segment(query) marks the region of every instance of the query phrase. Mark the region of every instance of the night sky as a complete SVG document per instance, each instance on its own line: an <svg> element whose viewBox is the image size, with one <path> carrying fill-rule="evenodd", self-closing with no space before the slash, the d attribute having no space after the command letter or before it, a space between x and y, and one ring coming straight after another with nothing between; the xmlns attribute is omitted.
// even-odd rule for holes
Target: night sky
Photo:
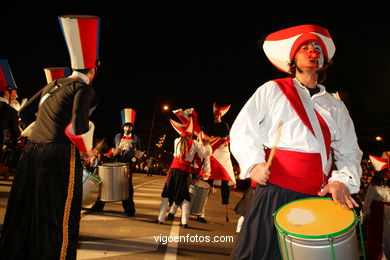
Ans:
<svg viewBox="0 0 390 260"><path fill-rule="evenodd" d="M294 7L274 7L236 2L232 3L214 4L211 0L203 4L197 1L175 4L166 2L158 4L128 2L130 6L109 6L107 2L98 7L93 1L84 1L76 6L62 7L36 7L34 13L26 9L2 8L0 18L1 30L0 59L8 59L20 96L29 98L47 83L42 68L69 66L70 61L57 17L66 14L86 14L101 16L100 57L102 64L94 86L100 97L100 104L91 119L96 124L96 137L108 137L119 131L120 123L120 110L126 106L137 110L136 121L151 120L156 105L158 117L162 116L159 107L167 103L172 109L193 107L198 111L202 125L212 120L212 105L215 100L221 106L231 104L231 109L223 118L231 125L241 108L258 87L269 80L287 76L271 65L260 47L263 39L269 34L277 30L303 24L317 24L328 29L336 45L336 51L325 85L330 92L340 91L354 121L361 148L365 156L390 149L390 124L389 120L390 102L389 80L390 30L385 8L369 9L357 6L333 6L323 10L323 4L303 10L301 1ZM375 136L380 136L385 140L378 145L375 141Z"/></svg>

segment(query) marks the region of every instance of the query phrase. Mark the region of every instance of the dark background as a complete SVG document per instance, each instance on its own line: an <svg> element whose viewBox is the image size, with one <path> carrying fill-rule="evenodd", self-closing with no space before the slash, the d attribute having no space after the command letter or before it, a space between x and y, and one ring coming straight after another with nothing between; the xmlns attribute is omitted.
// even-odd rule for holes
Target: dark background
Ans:
<svg viewBox="0 0 390 260"><path fill-rule="evenodd" d="M167 131L171 137L174 133L168 122L173 113L162 112L161 105L168 104L171 109L194 107L198 111L202 125L212 120L212 105L215 100L221 106L231 104L231 110L222 118L231 125L241 108L256 89L268 80L286 76L271 65L259 45L268 34L277 30L308 23L317 24L328 29L336 45L336 51L325 85L329 92L340 92L354 122L360 145L365 157L369 154L380 155L383 150L389 150L389 128L390 94L388 76L390 72L389 58L390 34L388 19L389 15L383 7L371 8L355 5L333 5L322 3L316 5L304 2L297 2L288 6L278 3L274 6L261 4L246 4L238 1L219 3L211 1L204 3L196 1L177 3L128 2L126 7L122 4L107 2L99 5L89 0L72 5L62 2L52 6L32 6L33 12L27 6L2 8L0 18L1 31L0 58L8 59L20 96L29 98L46 83L43 67L70 66L70 61L57 17L66 14L88 14L101 16L100 49L101 66L98 77L94 85L100 97L100 104L91 119L96 125L95 137L111 140L116 132L120 131L120 109L128 107L136 110L136 130L142 137L145 151L150 132L150 125L154 114L156 131L160 131L152 141L153 145L161 131ZM375 142L375 136L382 136L383 142Z"/></svg>

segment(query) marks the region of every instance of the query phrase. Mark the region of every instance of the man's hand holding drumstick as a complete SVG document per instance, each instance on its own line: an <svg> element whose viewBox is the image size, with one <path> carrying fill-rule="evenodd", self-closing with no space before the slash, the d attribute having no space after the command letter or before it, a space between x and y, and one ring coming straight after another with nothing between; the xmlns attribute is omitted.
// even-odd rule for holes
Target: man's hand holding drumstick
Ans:
<svg viewBox="0 0 390 260"><path fill-rule="evenodd" d="M257 164L251 169L250 174L250 178L255 182L261 185L266 185L266 184L269 179L270 173L271 173L269 169L271 165L272 161L277 149L281 134L281 130L283 123L282 121L279 121L275 142L271 150L270 155L267 162L265 163L259 163Z"/></svg>

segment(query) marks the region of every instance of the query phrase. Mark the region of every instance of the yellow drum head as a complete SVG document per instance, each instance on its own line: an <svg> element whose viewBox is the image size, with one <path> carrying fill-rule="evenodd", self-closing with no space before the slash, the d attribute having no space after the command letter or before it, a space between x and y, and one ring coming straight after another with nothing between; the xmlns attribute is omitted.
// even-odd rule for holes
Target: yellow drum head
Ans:
<svg viewBox="0 0 390 260"><path fill-rule="evenodd" d="M275 224L277 228L291 235L295 235L299 237L321 237L329 235L335 235L344 233L354 226L356 219L354 211L346 207L344 207L330 199L324 198L310 198L293 201L287 204L278 209L274 216Z"/></svg>

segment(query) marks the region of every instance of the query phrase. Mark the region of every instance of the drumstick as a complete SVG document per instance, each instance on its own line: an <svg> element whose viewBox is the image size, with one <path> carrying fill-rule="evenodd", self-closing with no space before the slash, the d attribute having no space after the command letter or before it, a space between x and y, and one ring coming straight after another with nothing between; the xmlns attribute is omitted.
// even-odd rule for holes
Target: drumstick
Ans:
<svg viewBox="0 0 390 260"><path fill-rule="evenodd" d="M275 142L272 148L267 162L266 163L266 169L267 171L270 167L274 156L280 140L281 135L281 131L283 123L283 121L279 121L278 127L277 129L277 133L276 137Z"/></svg>

